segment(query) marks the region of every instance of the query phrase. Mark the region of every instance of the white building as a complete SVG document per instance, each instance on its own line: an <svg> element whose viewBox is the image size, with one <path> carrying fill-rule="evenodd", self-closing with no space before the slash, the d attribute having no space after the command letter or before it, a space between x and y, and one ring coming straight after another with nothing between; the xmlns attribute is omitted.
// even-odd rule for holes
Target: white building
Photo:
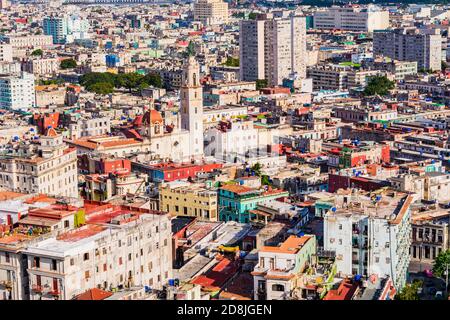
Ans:
<svg viewBox="0 0 450 320"><path fill-rule="evenodd" d="M35 78L33 74L23 72L18 76L0 75L0 108L10 109L15 110L29 110L35 106L35 83L34 85Z"/></svg>
<svg viewBox="0 0 450 320"><path fill-rule="evenodd" d="M417 61L417 69L431 69L432 71L441 70L441 63L442 57L441 53L442 49L442 38L437 29L435 34L425 33L416 28L406 28L402 29L387 30L374 32L373 37L373 49L374 55L381 55L402 61Z"/></svg>
<svg viewBox="0 0 450 320"><path fill-rule="evenodd" d="M18 192L33 193L40 193L57 196L65 196L78 198L77 158L76 154L76 150L70 149L63 141L63 137L57 134L54 129L49 129L46 136L41 136L38 143L31 141L12 141L0 155L0 187Z"/></svg>
<svg viewBox="0 0 450 320"><path fill-rule="evenodd" d="M194 5L194 20L199 21L206 25L219 25L228 23L229 16L228 7L228 3L221 0L198 0Z"/></svg>
<svg viewBox="0 0 450 320"><path fill-rule="evenodd" d="M252 121L233 121L231 122L224 122L215 127L210 128L205 131L205 151L204 149L205 156L212 156L218 159L221 159L225 161L234 162L236 157L242 158L247 152L251 152L257 149L259 145L259 138L258 129L254 128Z"/></svg>
<svg viewBox="0 0 450 320"><path fill-rule="evenodd" d="M297 287L298 279L299 275L309 266L313 265L313 257L316 253L316 238L312 235L306 235L301 237L291 236L278 246L264 246L258 250L258 262L252 273L254 280L254 300L287 300L292 298L292 294Z"/></svg>
<svg viewBox="0 0 450 320"><path fill-rule="evenodd" d="M180 90L181 100L180 104L181 116L181 129L189 131L189 157L198 158L203 156L203 90L200 81L200 66L193 56L189 56L183 68L182 84Z"/></svg>
<svg viewBox="0 0 450 320"><path fill-rule="evenodd" d="M0 44L0 62L12 62L13 60L13 52L12 45L10 44L9 44L4 43Z"/></svg>
<svg viewBox="0 0 450 320"><path fill-rule="evenodd" d="M386 276L391 277L397 290L401 290L406 282L407 271L410 259L409 251L410 245L411 221L410 206L415 199L414 195L409 195L393 192L382 194L364 194L357 191L348 189L348 191L339 191L335 198L335 206L324 216L324 249L336 252L336 259L337 271L342 276L361 275L365 277L375 277L382 278Z"/></svg>
<svg viewBox="0 0 450 320"><path fill-rule="evenodd" d="M31 58L23 63L23 70L38 76L47 75L51 75L57 72L59 69L60 61L56 58Z"/></svg>
<svg viewBox="0 0 450 320"><path fill-rule="evenodd" d="M293 16L285 19L275 19L267 21L266 26L266 38L268 42L268 48L266 60L266 78L271 86L281 85L284 79L288 78L292 74L296 74L298 78L306 78L306 65L305 61L306 53L306 17Z"/></svg>
<svg viewBox="0 0 450 320"><path fill-rule="evenodd" d="M240 24L240 79L246 81L254 81L266 78L271 86L281 85L283 79L288 78L295 73L298 77L305 78L306 74L306 17L293 16L284 18L274 18L269 14L260 17L256 20L243 20Z"/></svg>
<svg viewBox="0 0 450 320"><path fill-rule="evenodd" d="M389 28L389 11L381 9L375 6L370 5L366 8L354 7L339 7L335 6L314 12L314 28L319 29L339 29L348 31L367 32L372 32L375 30L380 30Z"/></svg>
<svg viewBox="0 0 450 320"><path fill-rule="evenodd" d="M118 215L104 212L95 217L96 221L101 221L102 225L91 224L30 245L23 252L27 256L28 274L31 300L48 299L68 300L89 289L98 287L104 290L111 290L137 286L141 287L146 286L156 289L161 289L172 276L172 244L170 222L167 214L159 213L144 213L121 209L125 211Z"/></svg>
<svg viewBox="0 0 450 320"><path fill-rule="evenodd" d="M40 48L53 45L53 39L51 35L8 35L5 40L9 44L14 48Z"/></svg>

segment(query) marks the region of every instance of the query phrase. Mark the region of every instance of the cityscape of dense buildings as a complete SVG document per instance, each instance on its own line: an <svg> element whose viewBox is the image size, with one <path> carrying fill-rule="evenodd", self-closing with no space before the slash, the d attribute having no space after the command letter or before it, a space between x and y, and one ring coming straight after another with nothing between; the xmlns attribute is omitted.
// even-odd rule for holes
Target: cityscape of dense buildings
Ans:
<svg viewBox="0 0 450 320"><path fill-rule="evenodd" d="M98 0L0 2L0 300L447 300L450 257L450 6L437 4L405 5L348 4L319 7L297 3L290 5L213 0L196 0L191 2Z"/></svg>

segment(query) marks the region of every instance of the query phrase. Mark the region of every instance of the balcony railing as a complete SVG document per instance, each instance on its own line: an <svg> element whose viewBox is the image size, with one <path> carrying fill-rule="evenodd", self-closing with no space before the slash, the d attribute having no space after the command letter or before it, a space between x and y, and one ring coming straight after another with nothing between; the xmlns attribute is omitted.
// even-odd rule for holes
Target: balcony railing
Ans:
<svg viewBox="0 0 450 320"><path fill-rule="evenodd" d="M61 293L61 291L57 288L55 289L51 289L48 293L51 295L55 296L59 296Z"/></svg>
<svg viewBox="0 0 450 320"><path fill-rule="evenodd" d="M32 285L32 289L34 292L38 292L42 293L44 289L43 286L39 285Z"/></svg>
<svg viewBox="0 0 450 320"><path fill-rule="evenodd" d="M7 288L11 288L12 286L12 281L8 280L0 280L0 285L5 287Z"/></svg>

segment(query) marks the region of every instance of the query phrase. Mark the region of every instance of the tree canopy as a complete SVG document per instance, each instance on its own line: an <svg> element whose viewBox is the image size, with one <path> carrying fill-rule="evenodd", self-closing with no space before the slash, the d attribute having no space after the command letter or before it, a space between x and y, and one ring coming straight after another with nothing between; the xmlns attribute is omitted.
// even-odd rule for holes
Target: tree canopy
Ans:
<svg viewBox="0 0 450 320"><path fill-rule="evenodd" d="M31 54L33 56L42 56L43 54L43 53L42 49L38 49L34 50Z"/></svg>
<svg viewBox="0 0 450 320"><path fill-rule="evenodd" d="M266 88L268 85L268 81L265 79L259 79L257 80L256 81L256 89L258 90L264 88Z"/></svg>
<svg viewBox="0 0 450 320"><path fill-rule="evenodd" d="M80 84L84 86L89 91L101 94L113 93L114 88L126 88L131 92L134 90L139 91L149 86L161 88L163 87L163 82L159 74L155 73L151 73L144 76L137 73L127 73L115 74L107 72L103 73L95 72L83 74L80 80Z"/></svg>
<svg viewBox="0 0 450 320"><path fill-rule="evenodd" d="M254 164L251 168L251 169L255 174L256 176L260 177L262 173L262 167L260 163L258 162Z"/></svg>
<svg viewBox="0 0 450 320"><path fill-rule="evenodd" d="M395 297L396 300L419 300L419 298L418 289L422 287L422 281L415 281L411 284L406 284L405 286Z"/></svg>
<svg viewBox="0 0 450 320"><path fill-rule="evenodd" d="M393 81L391 81L385 76L376 76L371 79L367 85L364 90L364 94L367 96L376 95L376 94L381 95L383 96L388 94L390 89L394 89L395 85Z"/></svg>
<svg viewBox="0 0 450 320"><path fill-rule="evenodd" d="M228 57L225 63L226 66L235 67L239 67L239 62L240 64L239 58Z"/></svg>
<svg viewBox="0 0 450 320"><path fill-rule="evenodd" d="M77 65L76 61L73 59L66 59L61 61L60 66L61 69L68 69L75 68Z"/></svg>
<svg viewBox="0 0 450 320"><path fill-rule="evenodd" d="M450 270L450 249L449 249L445 251L441 251L437 257L436 258L433 265L433 274L438 277L442 277L445 276L446 269L448 264Z"/></svg>

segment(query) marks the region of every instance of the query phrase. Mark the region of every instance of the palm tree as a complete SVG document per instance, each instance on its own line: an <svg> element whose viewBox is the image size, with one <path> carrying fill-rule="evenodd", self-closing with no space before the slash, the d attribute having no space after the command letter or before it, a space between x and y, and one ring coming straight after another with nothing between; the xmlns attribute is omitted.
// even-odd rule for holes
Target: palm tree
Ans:
<svg viewBox="0 0 450 320"><path fill-rule="evenodd" d="M262 173L261 168L262 170L262 167L260 163L258 162L254 164L251 168L251 169L255 174L256 176L260 177Z"/></svg>

